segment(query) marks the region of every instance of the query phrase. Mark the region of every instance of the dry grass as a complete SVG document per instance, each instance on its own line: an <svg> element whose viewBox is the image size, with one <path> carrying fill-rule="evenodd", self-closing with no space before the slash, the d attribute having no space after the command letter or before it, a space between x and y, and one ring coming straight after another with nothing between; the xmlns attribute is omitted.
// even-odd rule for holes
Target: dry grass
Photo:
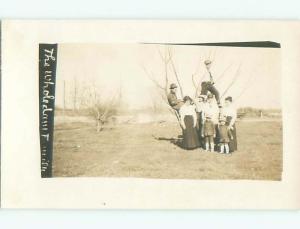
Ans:
<svg viewBox="0 0 300 229"><path fill-rule="evenodd" d="M145 124L134 124L120 125L112 128L108 128L97 134L91 123L78 123L60 124L55 127L54 148L54 176L76 177L80 176L93 177L97 176L106 177L130 177L182 179L247 179L270 180L280 180L282 169L282 123L277 121L255 122L239 121L237 125L239 150L230 155L206 152L200 149L189 151L182 149L167 139L176 137L181 134L177 123ZM158 140L154 136L162 138L167 140Z"/></svg>

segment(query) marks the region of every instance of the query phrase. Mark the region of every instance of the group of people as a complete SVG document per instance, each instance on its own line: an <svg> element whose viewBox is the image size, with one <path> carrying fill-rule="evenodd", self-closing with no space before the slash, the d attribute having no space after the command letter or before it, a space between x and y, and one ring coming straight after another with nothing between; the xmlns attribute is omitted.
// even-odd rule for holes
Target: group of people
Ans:
<svg viewBox="0 0 300 229"><path fill-rule="evenodd" d="M226 154L232 153L233 151L237 150L237 142L235 122L236 121L237 113L233 105L233 100L231 96L226 97L223 106L221 103L219 93L212 81L206 81L201 83L201 91L200 95L193 99L189 96L184 96L183 100L176 99L177 85L173 83L170 86L170 92L168 96L168 101L171 107L175 110L178 115L183 132L183 142L182 146L186 149L193 149L201 147L207 151L215 152L214 151Z"/></svg>

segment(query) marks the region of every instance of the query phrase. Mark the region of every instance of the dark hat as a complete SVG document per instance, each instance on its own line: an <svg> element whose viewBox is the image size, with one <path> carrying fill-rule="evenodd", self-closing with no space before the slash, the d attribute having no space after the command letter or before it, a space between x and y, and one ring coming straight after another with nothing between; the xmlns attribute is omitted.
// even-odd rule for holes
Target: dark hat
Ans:
<svg viewBox="0 0 300 229"><path fill-rule="evenodd" d="M212 63L210 60L205 60L204 63L206 65L208 65Z"/></svg>
<svg viewBox="0 0 300 229"><path fill-rule="evenodd" d="M174 83L173 82L170 86L170 90L171 89L177 88L177 85Z"/></svg>
<svg viewBox="0 0 300 229"><path fill-rule="evenodd" d="M231 96L229 96L225 98L225 101L229 101L232 102L233 100Z"/></svg>
<svg viewBox="0 0 300 229"><path fill-rule="evenodd" d="M189 96L184 96L183 101L185 102L189 100L189 101L193 101L192 100Z"/></svg>

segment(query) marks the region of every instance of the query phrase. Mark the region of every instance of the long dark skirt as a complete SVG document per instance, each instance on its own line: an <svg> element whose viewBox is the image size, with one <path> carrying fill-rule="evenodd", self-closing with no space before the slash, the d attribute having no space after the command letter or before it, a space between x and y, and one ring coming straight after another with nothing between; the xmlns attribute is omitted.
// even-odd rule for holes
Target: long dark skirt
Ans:
<svg viewBox="0 0 300 229"><path fill-rule="evenodd" d="M236 151L237 149L237 137L236 126L234 123L233 128L233 130L230 130L233 138L232 140L231 138L229 144L228 142L229 147L229 151L232 152ZM226 119L226 123L227 127L229 125L232 118L231 116L227 116Z"/></svg>
<svg viewBox="0 0 300 229"><path fill-rule="evenodd" d="M220 140L220 135L219 131L218 124L215 124L215 129L216 137L214 139L214 145L215 143L214 148L215 151L219 151L220 149L220 144L219 146Z"/></svg>
<svg viewBox="0 0 300 229"><path fill-rule="evenodd" d="M202 112L197 112L197 119L198 123L197 127L198 131L198 135L200 144L200 147L205 148L205 141L204 137L202 137L203 120L202 116Z"/></svg>
<svg viewBox="0 0 300 229"><path fill-rule="evenodd" d="M183 142L182 146L186 149L194 149L200 146L199 136L198 135L197 130L194 126L193 120L193 116L189 115L188 115L184 117L184 121L186 128L187 129L183 130Z"/></svg>

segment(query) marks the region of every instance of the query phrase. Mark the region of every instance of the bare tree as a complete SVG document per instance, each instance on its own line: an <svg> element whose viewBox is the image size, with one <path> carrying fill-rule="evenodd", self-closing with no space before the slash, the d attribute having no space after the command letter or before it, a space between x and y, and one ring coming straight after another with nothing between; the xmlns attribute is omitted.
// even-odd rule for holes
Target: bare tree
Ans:
<svg viewBox="0 0 300 229"><path fill-rule="evenodd" d="M179 122L180 118L178 112L173 109L169 104L167 99L169 82L170 82L170 73L174 75L179 88L182 98L184 94L179 75L174 61L172 49L167 44L164 50L164 54L158 47L158 52L164 66L164 83L159 82L152 71L147 70L145 66L142 67L144 71L148 77L154 84L159 92L164 102L168 105L168 109L174 114ZM199 91L201 91L201 84L204 80L208 73L210 81L214 84L220 83L222 79L226 78L225 76L229 69L231 69L233 64L232 63L225 67L225 69L215 77L216 81L214 79L210 68L213 63L216 59L217 49L215 49L213 54L211 50L208 57L206 54L206 57L200 56L199 60L196 67L196 70L192 73L191 78L195 91L194 95L196 98L199 94ZM237 80L241 70L241 64L239 64L232 80L221 94L221 98L223 98L229 90L230 90ZM200 67L204 60L205 67L204 71L202 75L199 74ZM207 60L210 64L205 63Z"/></svg>
<svg viewBox="0 0 300 229"><path fill-rule="evenodd" d="M167 97L168 97L169 84L170 80L170 72L169 68L171 68L172 71L171 71L174 75L180 91L182 98L184 94L182 86L180 80L173 58L173 54L171 48L168 46L166 46L163 54L159 48L157 49L164 66L164 82L160 83L153 74L153 73L147 70L145 66L142 66L144 71L148 77L154 84L159 92L160 95L163 100L168 107L168 110L175 115L179 123L180 123L180 118L178 112L172 108L169 104Z"/></svg>
<svg viewBox="0 0 300 229"><path fill-rule="evenodd" d="M85 93L84 93L82 101L84 107L88 110L88 114L92 117L93 117L96 122L96 131L99 132L103 130L103 127L106 122L113 116L117 114L119 106L120 106L121 92L121 88L120 88L110 97L104 96L101 92L101 90L94 85L92 86L86 87Z"/></svg>

